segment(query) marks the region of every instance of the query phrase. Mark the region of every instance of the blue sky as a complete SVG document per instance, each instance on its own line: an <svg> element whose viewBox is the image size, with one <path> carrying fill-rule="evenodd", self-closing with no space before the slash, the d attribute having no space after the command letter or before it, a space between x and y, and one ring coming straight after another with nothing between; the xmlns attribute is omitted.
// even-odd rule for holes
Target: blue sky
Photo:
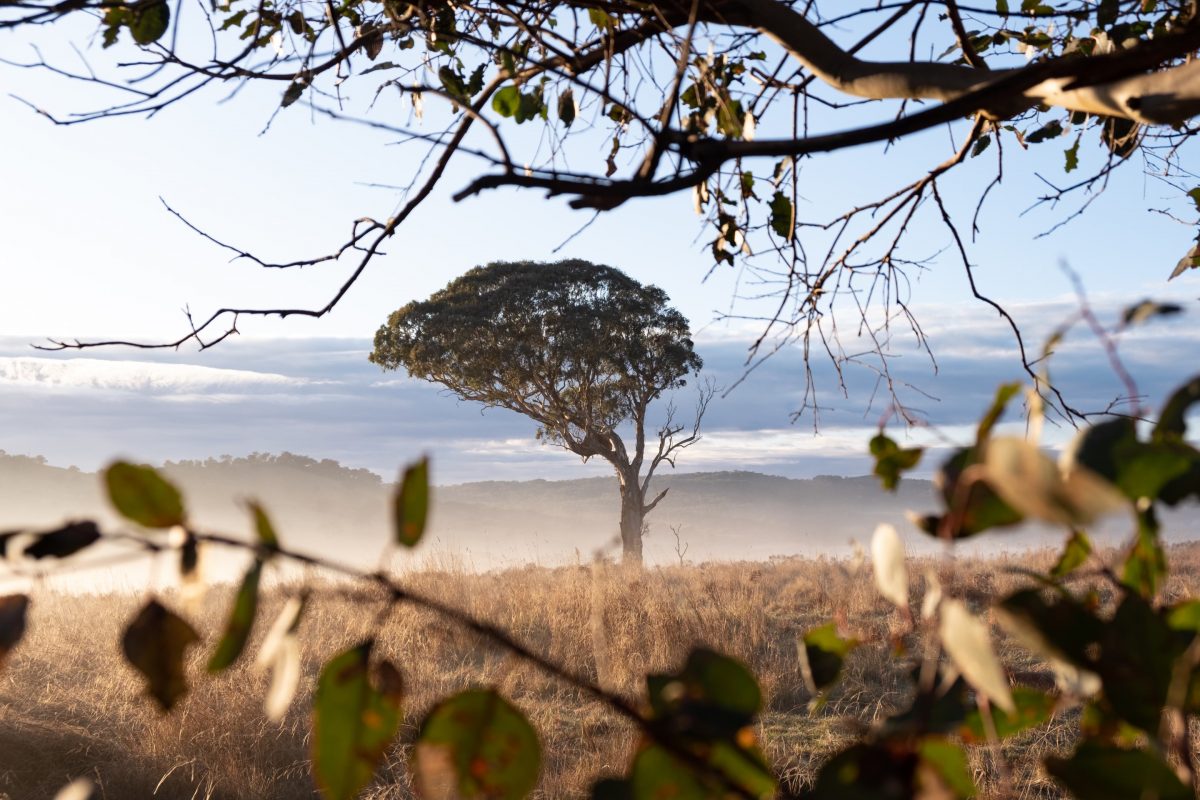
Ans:
<svg viewBox="0 0 1200 800"><path fill-rule="evenodd" d="M601 472L534 443L531 424L508 413L480 410L365 363L370 336L392 309L435 290L471 266L491 260L578 257L619 266L638 279L660 285L692 321L701 352L719 382L730 385L740 376L754 324L713 321L722 312L755 317L768 305L748 298L759 291L738 269L709 270L708 239L687 195L635 202L602 217L557 254L552 251L589 218L533 193L496 192L455 205L448 197L471 173L458 169L395 238L346 299L326 320L243 320L239 339L207 352L148 353L120 349L48 356L27 346L48 336L172 338L182 330L184 305L199 315L218 305L322 305L350 268L349 262L281 274L236 261L183 226L160 206L160 196L214 235L273 259L292 259L332 250L359 216L387 217L397 205L394 193L361 184L403 182L419 152L390 144L390 136L317 118L298 104L280 115L262 136L276 92L251 88L223 105L214 91L155 117L56 128L6 95L10 91L59 112L94 106L94 97L45 75L0 66L4 152L0 177L0 450L45 454L55 463L93 467L118 454L149 460L288 450L388 472L418 451L432 450L446 482L489 477L563 477ZM1195 231L1145 209L1179 205L1171 190L1134 163L1119 172L1085 215L1046 239L1034 236L1070 214L1074 205L1020 215L1044 189L1035 172L1062 181L1062 142L1020 153L1010 139L1004 184L988 199L972 254L981 288L1012 309L1035 342L1076 306L1062 261L1081 273L1097 307L1111 322L1120 306L1148 297L1183 301L1192 311L1199 291L1195 274L1164 282ZM865 443L883 408L867 409L873 384L866 373L852 377L850 400L839 399L827 364L818 365L821 388L832 404L816 437L809 418L791 423L803 387L797 352L786 350L711 409L708 440L679 461L681 469L747 468L790 475L866 472ZM931 270L914 276L913 308L930 332L940 369L937 375L910 340L897 337L903 375L938 400L909 395L932 423L952 433L976 417L998 381L1019 376L1012 338L988 308L971 299L944 230L928 215L912 229L911 254L934 257ZM946 131L936 129L887 151L875 146L805 162L800 178L807 211L832 214L908 181L952 151ZM1141 331L1126 345L1135 372L1155 399L1194 368L1197 341L1187 318ZM1081 335L1070 359L1057 366L1078 405L1105 405L1118 390L1096 343ZM968 217L995 164L988 152L943 183L946 199ZM1103 153L1091 143L1083 151L1083 168L1099 166ZM7 57L22 58L24 43L0 37ZM848 332L847 350L864 346Z"/></svg>

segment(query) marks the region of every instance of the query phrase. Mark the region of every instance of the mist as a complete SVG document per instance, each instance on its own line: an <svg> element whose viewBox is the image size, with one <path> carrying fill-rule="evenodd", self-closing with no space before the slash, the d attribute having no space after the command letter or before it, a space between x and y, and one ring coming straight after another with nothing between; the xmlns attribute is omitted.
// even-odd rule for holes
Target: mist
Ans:
<svg viewBox="0 0 1200 800"><path fill-rule="evenodd" d="M597 559L619 560L617 482L609 476L562 480L484 481L434 486L430 524L421 545L412 551L391 544L391 502L394 486L372 471L288 453L165 462L161 471L182 489L194 528L250 540L253 525L246 501L257 500L267 509L286 547L359 568L387 568L400 573L428 569L473 572L589 563ZM667 489L666 499L646 518L645 559L650 566L767 560L792 557L852 557L881 522L896 525L913 554L943 553L945 546L917 532L908 519L908 512L927 513L937 508L932 482L908 478L895 493L885 493L873 476L796 479L745 471L671 473L655 479L655 490ZM53 466L38 457L0 454L0 530L38 530L76 519L94 519L107 529L127 527L108 506L100 473ZM63 591L141 591L175 582L178 570L171 555L135 556L110 543L64 564L48 567L43 581ZM1034 525L990 532L960 543L955 550L962 555L1009 553L1059 546L1062 534ZM246 553L209 547L204 555L205 578L217 582L234 580L245 567ZM1183 541L1200 517L1192 505L1165 518L1165 529ZM1111 518L1092 533L1099 542L1116 545L1132 530L1124 517ZM277 569L275 579L297 577L297 567Z"/></svg>

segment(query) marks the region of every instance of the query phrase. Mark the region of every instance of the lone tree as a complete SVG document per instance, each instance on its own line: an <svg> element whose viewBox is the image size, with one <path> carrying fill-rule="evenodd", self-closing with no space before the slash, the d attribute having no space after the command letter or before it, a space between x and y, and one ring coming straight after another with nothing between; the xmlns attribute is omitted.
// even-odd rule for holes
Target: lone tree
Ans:
<svg viewBox="0 0 1200 800"><path fill-rule="evenodd" d="M386 369L405 368L410 375L446 386L461 398L518 412L539 423L538 438L562 447L588 460L596 456L612 464L620 484L620 532L625 562L641 564L643 519L668 494L665 489L648 500L651 478L662 463L673 465L678 452L698 441L701 419L714 390L703 386L691 428L676 422L674 404L668 404L666 417L649 448L646 435L648 407L665 392L685 386L686 376L699 370L703 362L694 351L686 318L667 304L668 297L659 287L642 285L619 270L577 259L553 263L497 262L471 270L425 301L411 303L394 312L378 331L370 360ZM632 447L618 431L631 427Z"/></svg>
<svg viewBox="0 0 1200 800"><path fill-rule="evenodd" d="M422 151L382 167L371 177L395 187L399 197L380 202L387 215L360 218L322 254L281 262L251 254L243 241L227 248L261 266L294 268L341 259L351 262L342 283L323 304L302 308L284 299L259 306L234 302L187 321L177 340L142 343L170 348L191 340L210 347L251 316L323 316L331 311L423 203L439 195L461 201L500 188L564 198L572 207L600 213L638 198L683 194L701 215L713 264L737 265L765 284L757 294L774 296L751 355L794 343L841 364L866 359L891 390L892 329L899 322L921 346L925 335L912 311L910 279L944 252L944 267L965 271L972 296L1004 313L975 276L971 240L978 220L1002 226L1030 202L1058 213L1047 228L1083 212L1115 171L1142 165L1175 200L1169 212L1181 221L1177 258L1156 267L1166 279L1200 266L1200 244L1193 248L1200 183L1186 166L1200 108L1200 17L1194 0L1001 0L963 4L955 0L635 0L327 0L226 0L210 5L171 0L22 0L0 4L0 30L18 31L30 46L5 38L5 62L85 85L101 102L85 110L59 107L36 95L22 99L60 125L135 115L152 116L173 104L242 93L247 83L272 88L262 119L297 113L370 126ZM891 186L864 188L832 209L825 197L831 183L799 174L805 162L857 147L850 170L889 176ZM930 146L914 156L882 161L893 142L924 136ZM1014 321L1008 316L1030 376L1039 379ZM868 344L841 348L838 331L852 331ZM1036 198L1014 176L1044 179ZM50 346L83 347L114 342L62 340ZM838 324L838 311L861 316L861 324ZM328 158L331 143L316 141L313 157ZM60 23L83 47L64 47Z"/></svg>

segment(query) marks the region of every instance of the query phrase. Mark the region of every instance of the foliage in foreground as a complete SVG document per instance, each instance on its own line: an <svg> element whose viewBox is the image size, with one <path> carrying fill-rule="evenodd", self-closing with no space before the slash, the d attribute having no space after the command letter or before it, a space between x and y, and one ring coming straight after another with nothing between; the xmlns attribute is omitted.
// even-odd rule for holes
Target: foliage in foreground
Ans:
<svg viewBox="0 0 1200 800"><path fill-rule="evenodd" d="M335 570L384 592L389 600L373 626L378 632L393 607L406 603L434 612L605 704L641 732L627 774L595 783L593 798L731 797L890 798L971 797L977 793L967 751L1043 725L1057 709L1079 707L1080 735L1073 753L1046 758L1045 769L1070 795L1081 798L1194 797L1195 773L1187 732L1200 703L1200 601L1165 602L1161 594L1167 568L1156 511L1200 495L1200 452L1186 442L1185 414L1200 398L1200 377L1177 390L1144 438L1132 419L1114 419L1085 430L1060 465L1025 440L994 435L993 428L1017 389L1004 386L979 426L976 443L953 454L940 471L944 513L919 520L924 530L950 541L1029 519L1065 526L1071 533L1061 556L1049 570L1033 575L1039 588L1014 591L995 604L994 613L1010 631L1054 665L1058 691L1011 685L995 653L989 627L968 604L928 576L918 612L911 610L908 569L898 534L882 526L871 544L876 587L907 622L895 638L897 658L911 662L915 690L907 707L887 716L826 762L810 785L795 795L779 784L754 735L764 696L754 676L740 661L700 647L671 673L647 675L644 699L638 706L574 669L552 661L498 628L381 573L361 573L286 550L264 510L252 504L255 543L190 529L180 493L151 468L122 463L111 466L105 476L114 507L145 533L104 532L88 521L51 531L0 533L0 548L32 561L68 557L103 540L129 541L150 552L175 552L185 576L193 576L199 546L218 545L249 549L254 555L208 663L209 672L222 672L241 659L257 614L260 575L266 566L286 558ZM428 711L416 737L409 769L422 797L525 798L536 785L543 750L532 724L496 688L480 686L445 698ZM398 667L378 654L374 633L332 657L321 670L313 702L312 768L318 788L326 798L355 798L369 784L398 734L406 690ZM189 690L184 657L200 640L192 625L160 599L150 598L124 630L122 652L144 679L146 692L168 713ZM838 621L811 629L803 636L801 678L822 702L838 681L847 657L858 644ZM298 682L296 628L305 604L289 602L269 632L258 657L274 668L267 706L275 714L287 706ZM422 466L407 470L395 497L396 543L416 545L428 511L428 471ZM1115 566L1095 555L1084 528L1101 515L1123 508L1137 520L1133 542ZM25 594L0 598L0 661L21 641L30 602ZM1093 587L1078 592L1070 582L1084 573L1108 583L1110 603ZM888 457L916 460L879 439L873 445L886 474ZM921 628L929 635L921 653L906 650L905 635Z"/></svg>

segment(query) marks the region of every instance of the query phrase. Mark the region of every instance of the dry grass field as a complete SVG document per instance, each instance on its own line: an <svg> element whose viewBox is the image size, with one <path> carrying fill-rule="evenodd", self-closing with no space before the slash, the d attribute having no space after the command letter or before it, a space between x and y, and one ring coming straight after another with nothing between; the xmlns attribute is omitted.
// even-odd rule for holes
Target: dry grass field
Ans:
<svg viewBox="0 0 1200 800"><path fill-rule="evenodd" d="M550 658L575 666L607 687L636 696L646 672L674 668L694 644L706 644L744 659L759 677L767 699L760 736L781 776L798 786L810 779L821 762L858 731L901 704L910 690L903 660L893 658L894 634L904 627L898 613L875 593L869 570L845 561L796 559L761 563L719 564L657 569L634 575L607 567L533 568L478 575L453 570L413 573L410 584L501 625ZM325 583L300 625L304 667L300 691L283 723L269 723L261 710L268 679L243 662L216 679L202 673L207 648L191 651L192 692L170 715L162 716L144 696L138 676L122 662L118 643L122 627L143 598L133 595L82 596L35 592L28 634L0 672L0 799L47 798L72 777L90 775L106 798L298 798L314 796L307 762L308 728L307 697L323 659L366 635L380 606L369 597L349 598ZM435 699L468 685L496 684L527 713L543 736L544 765L539 798L582 797L595 777L621 771L632 749L632 733L607 711L485 642L423 612L403 607L391 613L381 637L383 651L402 666L408 686L407 723L398 744L367 798L411 798L405 767L408 744L423 713ZM1076 713L1067 709L1048 726L1005 743L1003 760L982 748L972 758L983 796L1021 798L1058 796L1036 767L1041 754L1070 749ZM919 603L924 571L935 570L947 591L981 610L990 598L1027 583L1012 567L1046 568L1054 557L1050 552L984 560L925 559L909 562L914 602ZM810 711L795 645L806 630L833 619L866 643L851 655L842 682L824 707ZM1169 597L1200 594L1200 545L1173 548ZM208 645L216 640L229 595L216 590L190 610L174 597L167 598L205 634ZM1052 682L1044 667L998 632L999 651L1015 680L1046 687ZM263 602L257 638L281 603L287 586L274 588ZM917 633L904 642L911 653L920 651Z"/></svg>

